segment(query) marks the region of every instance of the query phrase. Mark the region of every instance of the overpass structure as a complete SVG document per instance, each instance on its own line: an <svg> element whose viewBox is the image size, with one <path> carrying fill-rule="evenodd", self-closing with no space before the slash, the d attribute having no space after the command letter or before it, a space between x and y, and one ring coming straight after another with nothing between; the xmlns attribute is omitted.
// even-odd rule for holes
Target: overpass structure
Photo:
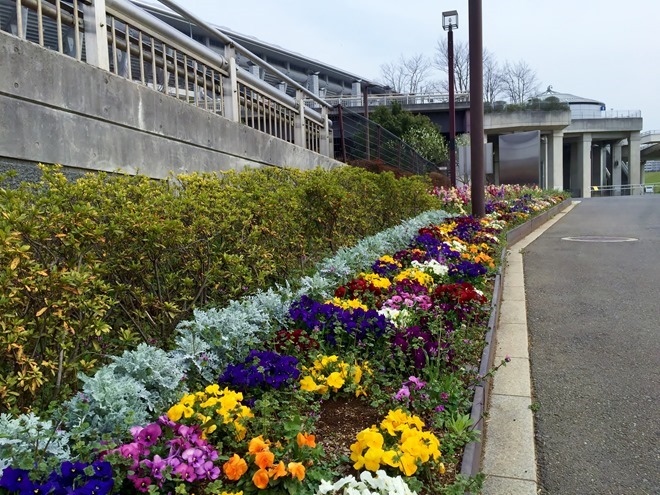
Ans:
<svg viewBox="0 0 660 495"><path fill-rule="evenodd" d="M660 160L660 130L651 130L642 133L640 141L642 162Z"/></svg>
<svg viewBox="0 0 660 495"><path fill-rule="evenodd" d="M610 187L615 193L640 192L641 170L643 162L654 159L660 152L660 130L641 135L642 119L640 110L607 111L603 102L549 90L524 106L494 105L484 116L484 143L491 143L493 151L493 174L490 180L499 184L500 160L499 140L501 136L531 131L539 131L539 186L571 191L574 196L589 197L594 188ZM406 110L425 115L442 128L447 130L449 107L447 94L367 94L369 95L326 98L336 108L338 104L364 114L365 102L368 109L397 102ZM470 133L469 94L457 94L456 99L456 127L458 133ZM336 119L338 112L330 110L331 118ZM316 107L315 102L308 100L307 105Z"/></svg>

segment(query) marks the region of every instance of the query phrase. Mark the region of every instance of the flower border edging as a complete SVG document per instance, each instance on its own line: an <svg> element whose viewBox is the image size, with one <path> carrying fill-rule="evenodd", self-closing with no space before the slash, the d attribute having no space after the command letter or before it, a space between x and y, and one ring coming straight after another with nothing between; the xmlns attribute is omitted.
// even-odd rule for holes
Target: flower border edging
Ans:
<svg viewBox="0 0 660 495"><path fill-rule="evenodd" d="M483 426L482 421L487 408L490 385L490 377L486 375L493 365L494 355L491 344L499 316L501 297L503 270L507 249L502 250L500 266L494 282L493 294L487 332L485 337L486 345L482 354L479 375L487 377L475 387L471 416L475 429L483 433ZM526 236L569 206L573 201L569 198L506 233L506 245L511 246ZM483 439L481 434L479 440L467 444L464 450L460 473L467 477L475 476L480 472L483 446Z"/></svg>

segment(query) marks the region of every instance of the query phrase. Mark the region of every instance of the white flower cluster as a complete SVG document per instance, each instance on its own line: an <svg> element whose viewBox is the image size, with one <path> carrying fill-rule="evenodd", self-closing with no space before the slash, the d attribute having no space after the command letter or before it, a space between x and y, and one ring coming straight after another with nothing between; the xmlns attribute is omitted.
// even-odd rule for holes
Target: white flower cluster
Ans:
<svg viewBox="0 0 660 495"><path fill-rule="evenodd" d="M452 240L449 244L451 250L457 252L461 253L465 251L466 249L465 245L461 242L456 240Z"/></svg>
<svg viewBox="0 0 660 495"><path fill-rule="evenodd" d="M358 481L352 476L344 477L333 484L325 480L322 480L316 495L334 494L339 495L416 495L416 492L411 491L401 476L393 477L388 476L386 472L382 470L378 470L375 477L368 471L363 471L360 475L360 481Z"/></svg>
<svg viewBox="0 0 660 495"><path fill-rule="evenodd" d="M447 275L448 271L448 266L442 264L436 260L432 259L423 263L418 262L417 260L413 260L411 263L412 266L427 273L433 274L437 276L443 276Z"/></svg>
<svg viewBox="0 0 660 495"><path fill-rule="evenodd" d="M412 323L412 315L410 311L405 308L400 310L386 307L379 310L378 309L378 313L383 316L390 321L398 329L405 328Z"/></svg>

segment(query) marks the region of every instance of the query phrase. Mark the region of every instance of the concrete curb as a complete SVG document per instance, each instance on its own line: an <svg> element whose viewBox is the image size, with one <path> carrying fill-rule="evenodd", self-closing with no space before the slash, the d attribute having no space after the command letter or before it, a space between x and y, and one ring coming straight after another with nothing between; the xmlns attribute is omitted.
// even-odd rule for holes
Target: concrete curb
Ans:
<svg viewBox="0 0 660 495"><path fill-rule="evenodd" d="M496 355L493 339L496 335L501 311L504 274L503 271L507 257L508 247L514 245L554 217L568 208L572 204L572 200L568 199L508 232L506 238L507 249L503 249L499 271L495 278L488 329L485 337L486 343L482 356L479 373L484 377L492 366ZM467 444L464 450L460 473L464 476L469 477L476 475L483 470L482 462L484 455L484 446L486 438L485 424L483 422L484 415L488 409L491 390L491 382L490 377L486 377L480 384L475 387L475 392L471 414L475 429L481 431L480 440ZM490 493L510 494L527 493L527 491L520 492L514 485L499 491ZM531 486L532 480L525 478L526 487ZM536 494L536 477L534 473L534 492L528 492Z"/></svg>

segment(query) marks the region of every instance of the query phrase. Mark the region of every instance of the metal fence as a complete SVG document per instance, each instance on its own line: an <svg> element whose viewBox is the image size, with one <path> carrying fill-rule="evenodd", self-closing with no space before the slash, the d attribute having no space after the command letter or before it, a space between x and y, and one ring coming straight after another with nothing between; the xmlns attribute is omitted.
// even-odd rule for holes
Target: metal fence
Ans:
<svg viewBox="0 0 660 495"><path fill-rule="evenodd" d="M369 107L376 106L388 106L395 102L405 106L414 105L448 104L449 100L449 93L421 93L419 94L369 94L367 97L367 104ZM340 106L344 108L360 107L364 107L364 96L349 96L345 97L333 97L324 99L327 103L335 107ZM455 95L455 101L459 103L469 103L469 93L459 93ZM308 107L315 108L319 107L318 102L309 99L304 102Z"/></svg>
<svg viewBox="0 0 660 495"><path fill-rule="evenodd" d="M333 114L335 122L335 140L334 147L336 159L350 164L361 163L380 164L413 174L424 174L446 170L446 164L435 164L421 156L418 152L395 135L351 109L337 106Z"/></svg>
<svg viewBox="0 0 660 495"><path fill-rule="evenodd" d="M100 68L202 109L326 156L332 155L332 130L328 115L330 105L214 28L209 26L169 1L160 1L177 11L188 21L204 25L211 36L215 35L225 43L225 53L221 54L197 42L133 4L125 0L0 0L0 29L19 37ZM299 91L295 99L236 65L237 52L293 86ZM305 107L304 98L314 100L316 108Z"/></svg>
<svg viewBox="0 0 660 495"><path fill-rule="evenodd" d="M591 186L591 196L594 197L615 196L660 193L660 183L650 183L646 184L627 184L617 185L595 186Z"/></svg>

